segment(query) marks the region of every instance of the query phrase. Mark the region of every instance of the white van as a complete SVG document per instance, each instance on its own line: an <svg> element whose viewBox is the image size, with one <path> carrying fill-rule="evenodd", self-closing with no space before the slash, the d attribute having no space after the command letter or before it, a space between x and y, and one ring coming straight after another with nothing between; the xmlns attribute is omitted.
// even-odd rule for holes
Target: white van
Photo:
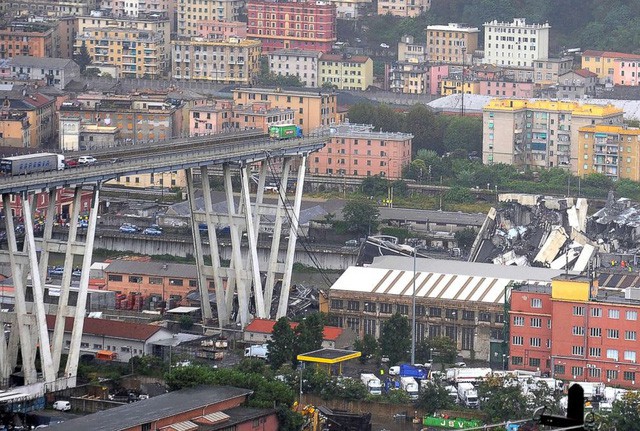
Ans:
<svg viewBox="0 0 640 431"><path fill-rule="evenodd" d="M71 410L71 406L69 401L68 401L58 400L60 401L55 401L53 405L53 409L60 411L69 411Z"/></svg>

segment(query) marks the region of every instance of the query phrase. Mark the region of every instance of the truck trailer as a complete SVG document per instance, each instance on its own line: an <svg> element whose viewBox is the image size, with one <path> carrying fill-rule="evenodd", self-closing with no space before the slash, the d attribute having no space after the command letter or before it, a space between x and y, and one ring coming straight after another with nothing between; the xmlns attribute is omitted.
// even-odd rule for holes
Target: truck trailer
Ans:
<svg viewBox="0 0 640 431"><path fill-rule="evenodd" d="M269 127L269 138L283 140L281 139L302 138L302 130L299 126L291 124L285 125L274 125Z"/></svg>
<svg viewBox="0 0 640 431"><path fill-rule="evenodd" d="M64 170L65 166L65 159L64 155L52 153L37 153L33 154L28 154L24 155L7 157L0 160L0 172L5 175L16 175L58 170Z"/></svg>
<svg viewBox="0 0 640 431"><path fill-rule="evenodd" d="M361 380L363 384L367 387L368 391L371 395L382 395L382 384L380 380L374 374L368 373L362 373L361 376Z"/></svg>
<svg viewBox="0 0 640 431"><path fill-rule="evenodd" d="M267 360L268 358L268 347L267 343L262 345L253 345L245 348L244 357L252 357Z"/></svg>
<svg viewBox="0 0 640 431"><path fill-rule="evenodd" d="M408 395L410 400L417 400L419 396L419 387L417 381L412 377L400 377L400 383L402 388Z"/></svg>
<svg viewBox="0 0 640 431"><path fill-rule="evenodd" d="M465 406L469 408L478 408L478 397L477 392L473 384L464 382L466 383L459 383L457 388L458 390L458 399L460 404Z"/></svg>

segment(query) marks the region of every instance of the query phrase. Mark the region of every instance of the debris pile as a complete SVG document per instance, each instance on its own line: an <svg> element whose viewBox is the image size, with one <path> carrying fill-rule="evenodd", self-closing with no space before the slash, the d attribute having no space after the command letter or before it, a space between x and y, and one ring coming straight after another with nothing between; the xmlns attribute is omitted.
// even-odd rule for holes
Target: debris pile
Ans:
<svg viewBox="0 0 640 431"><path fill-rule="evenodd" d="M587 229L589 236L595 239L600 247L601 251L605 253L622 253L636 255L639 247L640 237L640 207L633 204L628 198L622 198L615 200L612 192L610 192L607 199L605 207L594 213L588 222Z"/></svg>
<svg viewBox="0 0 640 431"><path fill-rule="evenodd" d="M525 194L500 194L499 200L502 204L499 209L492 208L480 230L471 250L469 261L522 266L538 266L582 272L586 269L596 254L597 244L586 235L588 202L584 198L559 198Z"/></svg>

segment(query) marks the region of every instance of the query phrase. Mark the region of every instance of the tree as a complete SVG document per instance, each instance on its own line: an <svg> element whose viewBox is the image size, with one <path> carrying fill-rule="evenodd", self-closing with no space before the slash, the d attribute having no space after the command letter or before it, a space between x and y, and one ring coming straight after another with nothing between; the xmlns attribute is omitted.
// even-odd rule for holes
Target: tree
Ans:
<svg viewBox="0 0 640 431"><path fill-rule="evenodd" d="M365 236L378 230L378 222L379 210L371 200L350 200L344 207L342 211L344 220L347 225L348 230L361 236Z"/></svg>
<svg viewBox="0 0 640 431"><path fill-rule="evenodd" d="M454 403L449 393L445 388L445 385L440 375L432 380L428 380L421 387L420 395L417 403L419 408L423 409L427 415L432 415L437 411L445 409L449 409L453 407Z"/></svg>
<svg viewBox="0 0 640 431"><path fill-rule="evenodd" d="M324 329L324 316L320 313L314 313L306 316L298 325L295 330L295 335L294 342L296 355L320 349L322 345Z"/></svg>
<svg viewBox="0 0 640 431"><path fill-rule="evenodd" d="M496 377L492 376L478 385L478 396L481 401L480 407L485 415L487 416L490 423L503 422L508 420L521 419L531 415L527 404L527 400L518 381L515 377Z"/></svg>
<svg viewBox="0 0 640 431"><path fill-rule="evenodd" d="M354 343L354 349L361 352L361 356L359 358L360 362L364 364L372 357L376 356L379 348L378 343L374 336L370 334L366 334L363 339L356 339Z"/></svg>
<svg viewBox="0 0 640 431"><path fill-rule="evenodd" d="M295 352L295 336L294 331L291 327L289 321L286 317L281 317L273 327L271 339L267 342L269 354L268 357L271 368L275 370L279 369L283 364L293 361Z"/></svg>
<svg viewBox="0 0 640 431"><path fill-rule="evenodd" d="M604 430L634 430L640 423L640 393L634 391L630 391L623 394L622 399L613 402L611 413L608 415L607 422L609 427Z"/></svg>
<svg viewBox="0 0 640 431"><path fill-rule="evenodd" d="M379 341L381 354L388 357L391 364L396 364L407 360L409 355L409 351L411 347L411 330L409 322L407 318L399 313L395 313L391 318L382 325Z"/></svg>
<svg viewBox="0 0 640 431"><path fill-rule="evenodd" d="M467 227L462 230L455 232L454 236L460 248L465 250L469 250L473 244L477 235L475 228Z"/></svg>
<svg viewBox="0 0 640 431"><path fill-rule="evenodd" d="M424 341L424 352L429 352L429 358L435 362L440 362L443 366L444 370L444 364L449 364L454 362L458 352L454 341L448 337L432 337Z"/></svg>
<svg viewBox="0 0 640 431"><path fill-rule="evenodd" d="M379 175L369 176L362 180L362 186L361 184L363 194L367 196L382 196L386 195L388 191L389 181L385 178Z"/></svg>
<svg viewBox="0 0 640 431"><path fill-rule="evenodd" d="M74 61L79 65L81 73L84 73L86 68L91 62L91 57L89 53L86 45L86 41L83 40L78 54L74 57Z"/></svg>
<svg viewBox="0 0 640 431"><path fill-rule="evenodd" d="M475 201L468 189L461 187L455 186L450 189L445 193L444 198L446 202L453 203L471 203Z"/></svg>

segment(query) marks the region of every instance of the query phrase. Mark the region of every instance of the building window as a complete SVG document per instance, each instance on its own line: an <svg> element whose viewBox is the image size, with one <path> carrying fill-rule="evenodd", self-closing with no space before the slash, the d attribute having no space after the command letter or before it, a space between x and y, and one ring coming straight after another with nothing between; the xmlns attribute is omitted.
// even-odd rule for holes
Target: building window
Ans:
<svg viewBox="0 0 640 431"><path fill-rule="evenodd" d="M457 310L455 309L446 309L446 311L445 315L447 319L456 319L457 317Z"/></svg>
<svg viewBox="0 0 640 431"><path fill-rule="evenodd" d="M364 334L367 335L371 335L375 336L376 334L376 321L373 319L363 319L364 329Z"/></svg>
<svg viewBox="0 0 640 431"><path fill-rule="evenodd" d="M625 340L632 341L636 341L637 337L637 335L636 331L631 331L627 330L626 332L625 330Z"/></svg>
<svg viewBox="0 0 640 431"><path fill-rule="evenodd" d="M585 307L583 306L573 306L573 315L576 316L584 316L585 311Z"/></svg>
<svg viewBox="0 0 640 431"><path fill-rule="evenodd" d="M376 303L374 302L365 302L364 304L363 311L368 312L376 312Z"/></svg>
<svg viewBox="0 0 640 431"><path fill-rule="evenodd" d="M636 352L634 351L625 351L624 354L624 360L630 361L635 363L636 359Z"/></svg>
<svg viewBox="0 0 640 431"><path fill-rule="evenodd" d="M601 348L597 347L590 347L589 350L589 356L592 357L600 357L601 355Z"/></svg>
<svg viewBox="0 0 640 431"><path fill-rule="evenodd" d="M169 285L176 286L183 286L183 279L171 279L170 277L169 281Z"/></svg>
<svg viewBox="0 0 640 431"><path fill-rule="evenodd" d="M523 357L519 356L515 356L511 357L511 364L514 365L522 365L523 363Z"/></svg>
<svg viewBox="0 0 640 431"><path fill-rule="evenodd" d="M132 283L142 283L142 277L140 276L129 276L128 279L129 282Z"/></svg>
<svg viewBox="0 0 640 431"><path fill-rule="evenodd" d="M359 301L348 301L347 305L347 309L351 311L359 311L359 305L360 305Z"/></svg>
<svg viewBox="0 0 640 431"><path fill-rule="evenodd" d="M615 309L610 309L608 312L608 317L611 319L619 319L619 310Z"/></svg>
<svg viewBox="0 0 640 431"><path fill-rule="evenodd" d="M487 312L479 312L479 316L478 320L482 322L491 322L491 313Z"/></svg>
<svg viewBox="0 0 640 431"><path fill-rule="evenodd" d="M343 309L343 301L341 300L332 299L331 302L331 308L334 309Z"/></svg>
<svg viewBox="0 0 640 431"><path fill-rule="evenodd" d="M589 377L598 378L602 377L601 376L601 370L600 368L592 367L588 367L588 373Z"/></svg>
<svg viewBox="0 0 640 431"><path fill-rule="evenodd" d="M584 347L582 346L572 346L572 355L583 356L584 354Z"/></svg>
<svg viewBox="0 0 640 431"><path fill-rule="evenodd" d="M429 310L429 315L432 317L441 317L441 313L442 309L438 307L430 307Z"/></svg>
<svg viewBox="0 0 640 431"><path fill-rule="evenodd" d="M529 366L534 367L540 367L541 360L538 358L529 358Z"/></svg>
<svg viewBox="0 0 640 431"><path fill-rule="evenodd" d="M110 274L108 277L108 281L117 282L121 282L123 281L123 277L122 275Z"/></svg>
<svg viewBox="0 0 640 431"><path fill-rule="evenodd" d="M359 333L359 319L357 318L352 318L350 317L346 319L346 321L347 327L353 330L354 332Z"/></svg>
<svg viewBox="0 0 640 431"><path fill-rule="evenodd" d="M521 316L514 316L513 323L514 326L524 326L525 318Z"/></svg>
<svg viewBox="0 0 640 431"><path fill-rule="evenodd" d="M583 374L583 368L581 367L580 367L575 366L571 367L571 374L575 377L582 376Z"/></svg>
<svg viewBox="0 0 640 431"><path fill-rule="evenodd" d="M515 345L523 345L524 341L523 337L521 336L513 336L512 339L512 344Z"/></svg>
<svg viewBox="0 0 640 431"><path fill-rule="evenodd" d="M540 318L531 318L530 323L531 321L531 327L536 328L541 328L542 324L542 319Z"/></svg>
<svg viewBox="0 0 640 431"><path fill-rule="evenodd" d="M531 303L531 307L534 308L542 308L542 300L539 298L532 298Z"/></svg>
<svg viewBox="0 0 640 431"><path fill-rule="evenodd" d="M555 365L555 366L554 370L555 374L564 375L566 371L565 366L566 365Z"/></svg>
<svg viewBox="0 0 640 431"><path fill-rule="evenodd" d="M393 313L392 312L392 304L388 303L380 303L380 313L389 314Z"/></svg>
<svg viewBox="0 0 640 431"><path fill-rule="evenodd" d="M602 309L598 307L591 309L591 317L601 317L602 315Z"/></svg>
<svg viewBox="0 0 640 431"><path fill-rule="evenodd" d="M607 349L607 359L612 359L616 361L618 360L618 350L614 349Z"/></svg>
<svg viewBox="0 0 640 431"><path fill-rule="evenodd" d="M409 306L407 305L398 304L397 307L397 313L407 316L409 313Z"/></svg>
<svg viewBox="0 0 640 431"><path fill-rule="evenodd" d="M626 319L629 320L636 321L638 316L638 312L636 311L626 311Z"/></svg>
<svg viewBox="0 0 640 431"><path fill-rule="evenodd" d="M635 372L627 371L626 370L623 374L623 380L628 381L635 381Z"/></svg>
<svg viewBox="0 0 640 431"><path fill-rule="evenodd" d="M607 329L607 338L612 339L618 339L619 337L619 330L617 329Z"/></svg>
<svg viewBox="0 0 640 431"><path fill-rule="evenodd" d="M531 347L540 347L541 345L541 339L537 337L532 337L534 338L530 338L530 343Z"/></svg>
<svg viewBox="0 0 640 431"><path fill-rule="evenodd" d="M618 378L618 370L606 370L606 375L607 379L612 380L617 380Z"/></svg>
<svg viewBox="0 0 640 431"><path fill-rule="evenodd" d="M585 332L585 328L580 326L574 326L572 329L572 334L576 336L583 336Z"/></svg>
<svg viewBox="0 0 640 431"><path fill-rule="evenodd" d="M469 311L463 310L462 315L462 319L468 321L475 321L475 312L473 311Z"/></svg>
<svg viewBox="0 0 640 431"><path fill-rule="evenodd" d="M189 280L189 287L193 287L193 288L197 287L197 281L195 280Z"/></svg>
<svg viewBox="0 0 640 431"><path fill-rule="evenodd" d="M601 328L597 328L593 327L591 328L590 329L590 336L593 337L601 337L602 331L602 329Z"/></svg>

